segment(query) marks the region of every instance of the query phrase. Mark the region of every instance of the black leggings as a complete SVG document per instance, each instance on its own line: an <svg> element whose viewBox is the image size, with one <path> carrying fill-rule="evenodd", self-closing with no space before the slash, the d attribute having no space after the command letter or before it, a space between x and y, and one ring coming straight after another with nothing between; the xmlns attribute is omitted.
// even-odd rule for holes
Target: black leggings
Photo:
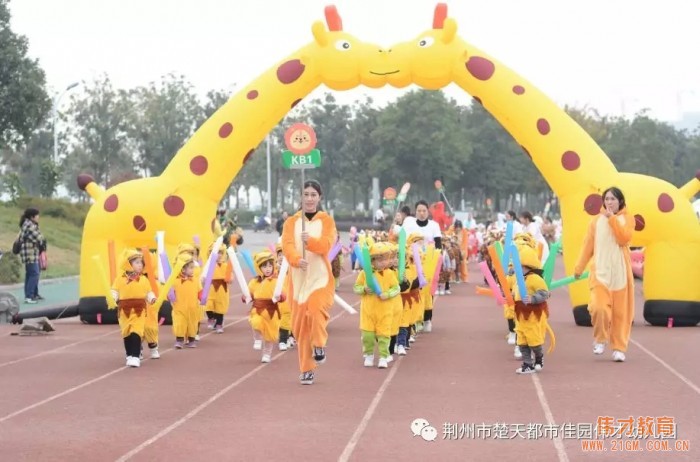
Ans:
<svg viewBox="0 0 700 462"><path fill-rule="evenodd" d="M215 326L222 326L223 324L224 314L212 313L212 318L216 320Z"/></svg>
<svg viewBox="0 0 700 462"><path fill-rule="evenodd" d="M141 353L141 338L138 334L132 333L128 336L123 338L126 355L134 357L139 358Z"/></svg>

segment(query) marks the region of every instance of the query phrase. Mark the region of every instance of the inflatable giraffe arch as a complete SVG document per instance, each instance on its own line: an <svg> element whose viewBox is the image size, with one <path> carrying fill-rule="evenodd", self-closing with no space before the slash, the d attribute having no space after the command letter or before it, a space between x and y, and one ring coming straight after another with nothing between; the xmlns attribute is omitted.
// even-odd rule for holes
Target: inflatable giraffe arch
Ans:
<svg viewBox="0 0 700 462"><path fill-rule="evenodd" d="M645 299L644 316L647 321L656 325L665 325L668 317L673 317L675 325L696 325L700 319L700 224L694 214L690 201L700 190L700 172L680 189L663 180L643 175L618 172L608 157L585 131L557 105L522 77L477 48L463 41L456 35L457 25L454 19L447 17L447 5L438 3L433 20L433 27L412 40L393 46L390 53L396 71L388 75L388 83L398 88L413 83L427 89L439 89L453 82L470 94L492 114L523 148L560 200L564 225L563 250L568 275L572 273L590 218L600 212L602 207L601 192L611 186L618 186L625 194L628 207L635 215L636 230L632 242L633 246L645 247L644 290ZM570 286L570 296L577 325L591 325L587 310L588 289L586 280Z"/></svg>
<svg viewBox="0 0 700 462"><path fill-rule="evenodd" d="M700 187L700 180L694 179L680 190L658 179L618 172L600 148L565 112L518 75L458 37L456 21L447 17L447 6L437 5L432 28L413 40L385 49L365 43L343 31L341 19L333 6L325 8L327 28L321 21L312 24L313 41L269 69L228 101L187 141L160 176L124 182L105 191L84 174L77 181L95 200L85 221L81 253L80 313L106 309L106 304L91 257L99 254L107 262L108 240L114 240L118 254L123 247L152 246L156 230L166 230L166 247L171 253L176 245L200 235L204 247L212 240L213 217L220 198L263 138L301 99L321 84L335 90L348 90L361 84L376 89L388 84L401 88L413 83L427 89L440 89L453 81L485 106L522 146L559 197L566 229L564 244L566 267L571 272L589 217L601 209L599 193L609 185L617 185L625 191L630 209L638 213L634 245L646 246L645 280L645 317L652 323L665 323L668 316L674 317L676 325L697 323L700 318L700 228L688 200ZM570 292L577 323L586 324L587 289L583 281L573 285Z"/></svg>
<svg viewBox="0 0 700 462"><path fill-rule="evenodd" d="M362 84L376 89L386 84L385 68L389 59L379 46L365 43L343 31L341 19L334 6L325 9L327 28L320 20L312 25L313 41L273 66L234 96L205 122L177 153L160 176L139 179L122 183L105 190L94 182L90 175L79 175L77 184L94 199L85 221L81 249L80 300L78 310L81 316L105 311L106 303L101 282L92 257L99 254L102 262L108 262L108 242L113 239L117 256L124 247L154 247L156 230L165 230L166 250L171 256L179 242L191 242L194 236L200 236L204 250L213 240L214 221L217 206L232 181L263 139L301 99L322 84L334 90L347 90Z"/></svg>

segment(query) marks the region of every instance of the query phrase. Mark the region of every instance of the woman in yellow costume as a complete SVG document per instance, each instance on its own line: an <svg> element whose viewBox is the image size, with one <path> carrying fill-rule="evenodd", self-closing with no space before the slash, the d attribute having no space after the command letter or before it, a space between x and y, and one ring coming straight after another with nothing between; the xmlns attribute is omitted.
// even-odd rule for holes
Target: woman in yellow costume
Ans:
<svg viewBox="0 0 700 462"><path fill-rule="evenodd" d="M214 268L211 284L206 303L206 311L209 318L208 329L214 329L216 334L221 334L224 332L223 327L224 315L228 312L230 301L230 297L228 287L232 279L231 270L229 266L225 246L220 246ZM213 243L209 248L209 253L213 252Z"/></svg>
<svg viewBox="0 0 700 462"><path fill-rule="evenodd" d="M285 221L282 236L283 253L290 266L291 281L288 295L292 310L292 329L297 342L301 383L305 385L313 384L315 368L326 360L326 353L325 349L328 338L326 329L329 317L328 311L334 302L334 280L328 260L328 255L336 239L336 226L332 217L320 209L322 194L321 184L314 180L308 180L303 184L301 210Z"/></svg>
<svg viewBox="0 0 700 462"><path fill-rule="evenodd" d="M278 306L281 314L279 333L279 348L281 351L285 351L289 348L293 347L295 343L294 337L291 334L291 329L292 325L291 320L291 309L289 301L286 299L283 301L279 301ZM279 275L280 268L284 257L282 251L282 247L281 243L276 244L277 268L277 274ZM288 271L286 278L283 291L287 294L290 278L290 274Z"/></svg>
<svg viewBox="0 0 700 462"><path fill-rule="evenodd" d="M262 342L262 363L270 363L274 344L278 342L281 316L278 304L273 299L274 291L277 281L275 270L275 256L269 251L265 250L254 255L254 261L257 277L250 280L249 286L253 307L249 316L249 321L254 333L254 338ZM282 293L279 300L284 301L286 297Z"/></svg>
<svg viewBox="0 0 700 462"><path fill-rule="evenodd" d="M516 245L515 249L518 253L526 287L526 297L522 299L519 289L517 279L513 286L512 294L515 303L516 331L518 345L522 354L523 362L522 366L515 371L519 374L529 374L543 369L543 347L546 331L552 332L548 322L549 314L547 300L550 296L547 285L542 276L541 264L536 251L528 245ZM534 367L532 357L534 353ZM552 343L554 339L552 334Z"/></svg>
<svg viewBox="0 0 700 462"><path fill-rule="evenodd" d="M590 297L588 309L592 319L594 340L593 353L599 355L604 353L606 344L610 342L613 350L612 359L617 362L624 362L631 331L631 326L634 316L634 285L629 246L635 226L635 219L627 210L624 196L621 190L615 187L610 187L602 195L605 209L591 221L583 245L582 251L574 270L575 277L579 278L588 263L592 259L589 275Z"/></svg>
<svg viewBox="0 0 700 462"><path fill-rule="evenodd" d="M394 300L400 293L399 283L395 272L388 268L391 263L391 249L386 243L378 242L370 248L371 263L374 271L374 277L381 292L377 294L372 286L368 284L364 271L359 274L354 286L354 293L361 295L360 316L360 328L362 332L362 342L365 367L373 367L375 342L378 344L378 368L388 368L389 348L394 308Z"/></svg>
<svg viewBox="0 0 700 462"><path fill-rule="evenodd" d="M173 284L173 288L175 295L175 299L172 303L173 333L176 338L175 349L183 349L185 340L187 340L187 348L196 348L198 343L196 339L201 311L199 304L202 288L201 280L197 276L195 271L197 267L192 254L188 252L181 252L176 259L176 267L178 262L185 263L180 274Z"/></svg>
<svg viewBox="0 0 700 462"><path fill-rule="evenodd" d="M147 304L155 303L156 298L146 277L142 275L144 265L142 254L134 249L125 249L120 267L121 273L115 280L111 289L112 296L117 303L119 323L126 353L126 367L140 367L141 344L145 329Z"/></svg>
<svg viewBox="0 0 700 462"><path fill-rule="evenodd" d="M406 252L406 267L404 275L404 281L400 282L402 309L399 322L399 333L397 339L396 353L400 356L404 356L410 348L408 339L410 332L410 326L414 317L413 310L418 308L421 303L421 292L419 288L419 283L417 271L413 258L411 247L407 245Z"/></svg>

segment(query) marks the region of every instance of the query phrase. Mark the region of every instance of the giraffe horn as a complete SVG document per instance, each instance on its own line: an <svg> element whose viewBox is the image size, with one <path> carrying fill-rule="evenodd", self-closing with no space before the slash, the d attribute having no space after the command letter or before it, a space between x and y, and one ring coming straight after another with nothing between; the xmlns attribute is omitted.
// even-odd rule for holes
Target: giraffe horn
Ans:
<svg viewBox="0 0 700 462"><path fill-rule="evenodd" d="M444 22L447 17L447 3L438 3L435 8L433 22L433 29L443 29Z"/></svg>
<svg viewBox="0 0 700 462"><path fill-rule="evenodd" d="M343 30L342 25L342 21L337 9L334 5L326 6L324 12L329 31L339 32Z"/></svg>

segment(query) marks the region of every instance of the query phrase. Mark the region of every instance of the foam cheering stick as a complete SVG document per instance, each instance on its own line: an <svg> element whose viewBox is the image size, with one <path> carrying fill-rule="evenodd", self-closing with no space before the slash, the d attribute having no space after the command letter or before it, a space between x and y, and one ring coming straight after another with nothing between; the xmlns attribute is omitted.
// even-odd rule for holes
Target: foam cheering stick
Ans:
<svg viewBox="0 0 700 462"><path fill-rule="evenodd" d="M336 294L334 294L334 299L336 303L349 313L352 314L357 314L357 311L350 305L340 297Z"/></svg>
<svg viewBox="0 0 700 462"><path fill-rule="evenodd" d="M155 276L155 272L152 257L152 255L147 247L142 247L141 251L143 256L145 270L152 291L157 297L159 293L159 287L156 280Z"/></svg>
<svg viewBox="0 0 700 462"><path fill-rule="evenodd" d="M475 293L478 295L484 295L494 297L494 292L491 288L479 286L475 286Z"/></svg>
<svg viewBox="0 0 700 462"><path fill-rule="evenodd" d="M247 249L241 249L241 254L245 262L253 277L257 275L251 254L250 253Z"/></svg>
<svg viewBox="0 0 700 462"><path fill-rule="evenodd" d="M368 246L364 245L362 247L363 267L364 273L365 271L366 285L368 286L373 290L375 294L380 295L382 292L380 287L375 277L371 264L371 259Z"/></svg>
<svg viewBox="0 0 700 462"><path fill-rule="evenodd" d="M551 284L556 260L556 257L561 246L561 242L557 240L550 248L550 252L543 266L543 278L548 286L552 285Z"/></svg>
<svg viewBox="0 0 700 462"><path fill-rule="evenodd" d="M164 237L165 231L156 231L157 255L159 256L158 265L158 279L161 284L165 283L166 279L162 263L162 259L160 259L160 255L165 254L165 250Z"/></svg>
<svg viewBox="0 0 700 462"><path fill-rule="evenodd" d="M339 239L331 249L329 253L328 258L329 262L332 262L336 257L341 250L342 248L342 244L340 240Z"/></svg>
<svg viewBox="0 0 700 462"><path fill-rule="evenodd" d="M361 248L359 244L355 243L353 248L353 252L355 255L357 263L359 264L362 269L364 266L362 260L362 253Z"/></svg>
<svg viewBox="0 0 700 462"><path fill-rule="evenodd" d="M286 278L289 266L286 258L283 258L282 261L274 290L272 300L276 304L281 295Z"/></svg>
<svg viewBox="0 0 700 462"><path fill-rule="evenodd" d="M172 288L177 278L181 272L185 264L185 263L182 259L176 263L175 267L167 280L155 302L153 303L153 307L156 311L159 310L167 295Z"/></svg>
<svg viewBox="0 0 700 462"><path fill-rule="evenodd" d="M503 260L503 256L504 252L502 243L499 241L497 241L492 245L495 246L496 253L498 257L498 260L501 261Z"/></svg>
<svg viewBox="0 0 700 462"><path fill-rule="evenodd" d="M115 248L115 244L113 240L108 240L108 250L109 268L110 284L113 283L116 277L116 265Z"/></svg>
<svg viewBox="0 0 700 462"><path fill-rule="evenodd" d="M417 242L412 245L412 250L414 261L416 267L419 283L419 288L424 287L427 283L424 272L422 266L422 262Z"/></svg>
<svg viewBox="0 0 700 462"><path fill-rule="evenodd" d="M118 306L112 294L111 289L108 278L103 266L99 255L94 255L92 258L96 266L96 270L97 270L100 277L100 280L103 286L103 290L105 295L108 309L114 309Z"/></svg>
<svg viewBox="0 0 700 462"><path fill-rule="evenodd" d="M406 267L406 240L407 238L405 229L401 228L398 238L398 279L400 283L403 281Z"/></svg>
<svg viewBox="0 0 700 462"><path fill-rule="evenodd" d="M506 248L506 252L510 251L511 257L513 261L516 279L521 300L524 300L527 296L527 289L523 272L518 251L512 244L510 249Z"/></svg>
<svg viewBox="0 0 700 462"><path fill-rule="evenodd" d="M582 280L588 277L589 273L588 270L582 274L580 278L575 278L575 276L570 276L554 281L549 285L549 289L552 290L572 283L577 281Z"/></svg>
<svg viewBox="0 0 700 462"><path fill-rule="evenodd" d="M496 249L495 245L488 246L488 252L491 258L491 261L501 286L502 287L505 300L507 305L514 305L514 301L511 293L508 287L507 279L504 271L498 258Z"/></svg>
<svg viewBox="0 0 700 462"><path fill-rule="evenodd" d="M212 251L209 256L206 265L203 269L202 275L204 276L204 281L202 293L200 300L200 305L204 306L206 304L212 281L214 270L218 256L218 252L223 242L223 236L221 236L213 243Z"/></svg>
<svg viewBox="0 0 700 462"><path fill-rule="evenodd" d="M503 296L500 289L497 285L489 268L487 262L483 261L479 263L479 266L496 300L499 305L502 305L506 303L506 301Z"/></svg>
<svg viewBox="0 0 700 462"><path fill-rule="evenodd" d="M245 298L246 303L250 303L252 300L248 285L244 277L242 269L240 263L237 258L234 247L228 247L227 251L229 258L232 263L235 277L238 280L241 291Z"/></svg>

